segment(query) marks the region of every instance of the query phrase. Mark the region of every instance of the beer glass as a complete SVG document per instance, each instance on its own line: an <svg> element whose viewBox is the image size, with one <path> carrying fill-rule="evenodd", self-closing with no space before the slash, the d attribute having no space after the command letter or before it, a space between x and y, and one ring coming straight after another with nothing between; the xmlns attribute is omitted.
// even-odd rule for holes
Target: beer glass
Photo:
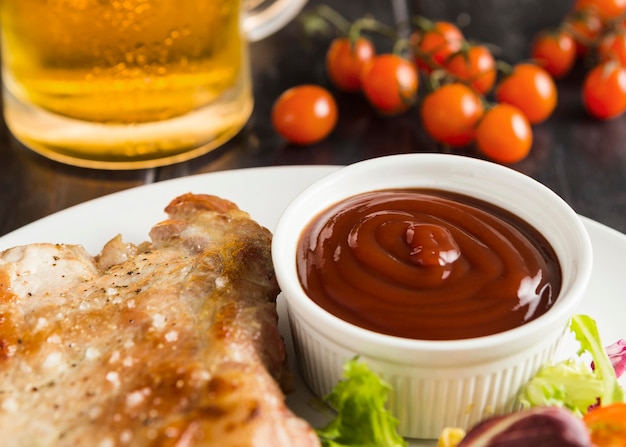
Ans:
<svg viewBox="0 0 626 447"><path fill-rule="evenodd" d="M31 149L51 159L78 166L103 169L132 169L159 166L183 161L203 154L221 145L235 135L249 119L253 104L247 41L260 39L277 30L298 13L306 0L205 0L1 0L0 14L4 115L6 123L15 137Z"/></svg>

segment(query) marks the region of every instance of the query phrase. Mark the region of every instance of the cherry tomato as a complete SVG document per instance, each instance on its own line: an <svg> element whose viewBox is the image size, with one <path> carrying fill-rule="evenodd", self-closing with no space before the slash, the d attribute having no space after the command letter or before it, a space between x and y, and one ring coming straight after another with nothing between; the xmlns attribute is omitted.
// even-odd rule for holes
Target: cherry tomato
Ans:
<svg viewBox="0 0 626 447"><path fill-rule="evenodd" d="M476 128L476 143L479 150L491 160L502 163L515 163L525 158L530 151L533 137L529 121L521 110L511 104L499 103L486 111Z"/></svg>
<svg viewBox="0 0 626 447"><path fill-rule="evenodd" d="M583 84L583 103L588 113L594 117L600 119L608 119L616 117L622 114L626 109L626 69L615 61L608 61L595 66L587 75Z"/></svg>
<svg viewBox="0 0 626 447"><path fill-rule="evenodd" d="M364 65L375 57L376 53L375 47L369 39L362 37L357 38L355 42L345 37L333 39L326 55L326 66L329 77L335 86L339 89L344 91L353 92L360 90L361 86L360 74Z"/></svg>
<svg viewBox="0 0 626 447"><path fill-rule="evenodd" d="M474 140L474 127L483 114L484 106L480 97L473 89L462 83L452 83L441 86L427 95L423 100L421 107L421 117L424 128L435 141L455 147L465 146Z"/></svg>
<svg viewBox="0 0 626 447"><path fill-rule="evenodd" d="M531 50L531 57L541 66L556 79L560 79L566 76L571 71L576 59L576 47L574 39L570 33L561 29L555 30L546 30L538 33L532 43Z"/></svg>
<svg viewBox="0 0 626 447"><path fill-rule="evenodd" d="M442 67L448 56L460 50L464 41L464 37L458 26L446 21L437 21L432 24L421 32L416 32L411 36L411 40L416 56L416 61L419 68L429 72L436 68Z"/></svg>
<svg viewBox="0 0 626 447"><path fill-rule="evenodd" d="M460 80L470 85L482 94L488 93L492 88L495 82L497 74L495 60L491 52L486 46L480 45L469 45L464 47L459 51L453 54L446 60L445 65L446 70Z"/></svg>
<svg viewBox="0 0 626 447"><path fill-rule="evenodd" d="M576 11L565 19L565 24L568 30L572 35L575 41L577 55L581 57L586 55L589 48L598 37L604 28L601 20L595 12L587 10L582 10L580 11Z"/></svg>
<svg viewBox="0 0 626 447"><path fill-rule="evenodd" d="M557 93L556 86L553 79L549 73L538 65L530 63L521 63L513 67L513 71L502 80L496 89L496 99L500 102L507 103L515 106L521 110L532 124L540 123L549 117L555 109L557 102Z"/></svg>
<svg viewBox="0 0 626 447"><path fill-rule="evenodd" d="M607 61L613 59L617 60L621 65L626 66L626 31L622 29L621 30L609 33L602 37L597 48L599 59L602 61Z"/></svg>
<svg viewBox="0 0 626 447"><path fill-rule="evenodd" d="M596 407L584 415L583 420L591 433L591 439L594 446L599 447L626 447L626 403L615 403L604 406Z"/></svg>
<svg viewBox="0 0 626 447"><path fill-rule="evenodd" d="M315 143L325 138L335 127L337 120L337 105L332 95L322 87L314 85L302 85L286 90L275 102L272 111L272 123L276 131L287 140L295 144L304 145Z"/></svg>
<svg viewBox="0 0 626 447"><path fill-rule="evenodd" d="M626 11L626 0L577 0L574 7L575 10L590 10L596 12L603 21L607 21L623 15Z"/></svg>
<svg viewBox="0 0 626 447"><path fill-rule="evenodd" d="M416 101L419 82L417 70L414 64L408 60L395 54L381 54L365 65L361 74L362 89L367 99L377 110L386 115L397 114L407 110Z"/></svg>

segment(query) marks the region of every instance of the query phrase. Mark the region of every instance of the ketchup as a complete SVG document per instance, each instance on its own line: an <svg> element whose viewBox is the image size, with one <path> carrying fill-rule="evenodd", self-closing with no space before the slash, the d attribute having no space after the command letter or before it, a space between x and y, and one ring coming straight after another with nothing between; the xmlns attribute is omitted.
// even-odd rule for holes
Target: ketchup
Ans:
<svg viewBox="0 0 626 447"><path fill-rule="evenodd" d="M460 194L430 189L380 190L357 195L332 206L314 219L302 233L296 259L299 278L308 296L321 307L340 318L360 327L385 334L407 338L429 340L455 340L490 335L517 327L542 315L553 305L561 286L561 271L557 257L547 240L534 228L512 213L486 202Z"/></svg>

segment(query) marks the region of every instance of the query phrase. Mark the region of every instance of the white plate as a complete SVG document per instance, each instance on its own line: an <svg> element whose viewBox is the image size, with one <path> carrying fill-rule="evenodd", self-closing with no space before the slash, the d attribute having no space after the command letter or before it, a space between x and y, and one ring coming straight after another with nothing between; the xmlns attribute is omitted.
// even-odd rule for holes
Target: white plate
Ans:
<svg viewBox="0 0 626 447"><path fill-rule="evenodd" d="M103 244L119 232L127 242L142 242L152 225L165 217L163 209L172 198L187 192L214 194L235 202L261 224L273 230L282 211L295 195L313 182L337 169L337 166L293 166L288 167L254 168L205 174L165 181L119 192L72 207L29 224L0 238L0 250L17 245L38 242L81 244L92 254L97 254ZM584 217L584 222L590 234L594 251L594 267L588 291L579 311L596 319L604 342L608 344L626 336L623 319L626 314L626 271L624 260L626 249L626 235ZM295 412L309 420L317 428L328 419L312 402L312 395L297 376L297 391L288 397L288 403ZM295 372L293 351L283 301L279 300L280 329L287 343L292 366ZM425 446L431 443L418 441L410 445Z"/></svg>

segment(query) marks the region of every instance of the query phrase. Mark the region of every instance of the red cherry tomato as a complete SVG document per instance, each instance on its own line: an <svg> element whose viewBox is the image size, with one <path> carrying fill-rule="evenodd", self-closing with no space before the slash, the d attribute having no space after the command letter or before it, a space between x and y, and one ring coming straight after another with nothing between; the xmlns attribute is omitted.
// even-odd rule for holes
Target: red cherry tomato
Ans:
<svg viewBox="0 0 626 447"><path fill-rule="evenodd" d="M429 27L422 31L413 33L411 40L415 53L417 64L419 68L429 72L437 68L442 67L448 56L460 50L464 41L464 37L458 26L446 21L438 21L433 23Z"/></svg>
<svg viewBox="0 0 626 447"><path fill-rule="evenodd" d="M541 66L556 79L560 79L569 74L576 60L576 47L574 39L570 33L561 29L555 30L543 31L538 34L532 42L531 51L531 57Z"/></svg>
<svg viewBox="0 0 626 447"><path fill-rule="evenodd" d="M416 101L419 82L417 70L413 63L395 54L381 54L364 66L361 76L362 89L367 99L377 110L386 115L398 114L407 110Z"/></svg>
<svg viewBox="0 0 626 447"><path fill-rule="evenodd" d="M549 73L538 65L529 63L521 63L513 67L513 71L502 80L496 89L496 99L500 102L507 103L515 106L521 110L532 124L540 123L549 117L555 109L557 102L557 90L553 79Z"/></svg>
<svg viewBox="0 0 626 447"><path fill-rule="evenodd" d="M587 75L584 81L582 94L584 107L591 116L600 119L608 119L616 117L620 115L626 111L626 69L615 61L608 61L595 66Z"/></svg>
<svg viewBox="0 0 626 447"><path fill-rule="evenodd" d="M607 61L613 59L619 62L621 65L626 66L626 31L623 29L617 31L611 32L602 37L597 48L599 59L602 61Z"/></svg>
<svg viewBox="0 0 626 447"><path fill-rule="evenodd" d="M586 55L590 46L591 47L604 28L601 20L595 12L587 10L583 10L579 11L576 11L566 18L565 22L564 22L568 30L572 35L575 41L577 55L581 57Z"/></svg>
<svg viewBox="0 0 626 447"><path fill-rule="evenodd" d="M460 80L470 85L482 94L488 93L492 88L495 82L497 74L495 60L491 52L486 46L480 45L468 45L452 55L446 60L445 65L446 70Z"/></svg>
<svg viewBox="0 0 626 447"><path fill-rule="evenodd" d="M626 403L620 402L604 406L596 407L584 415L583 420L586 426L590 429L592 444L597 447L626 447Z"/></svg>
<svg viewBox="0 0 626 447"><path fill-rule="evenodd" d="M326 54L326 66L329 77L335 86L339 89L344 91L353 92L360 90L361 86L361 82L360 75L364 65L375 57L376 53L375 47L369 39L360 37L353 41L349 38L341 37L333 40Z"/></svg>
<svg viewBox="0 0 626 447"><path fill-rule="evenodd" d="M517 107L504 103L500 103L487 110L476 128L476 144L480 151L491 160L502 163L515 163L525 158L530 151L532 144L532 130L526 117Z"/></svg>
<svg viewBox="0 0 626 447"><path fill-rule="evenodd" d="M575 10L590 10L596 12L603 21L607 21L622 16L626 11L626 0L577 0L574 7Z"/></svg>
<svg viewBox="0 0 626 447"><path fill-rule="evenodd" d="M453 83L442 86L425 96L421 106L421 117L424 128L435 141L455 147L465 146L474 140L474 127L483 114L484 106L480 97L473 89L462 83Z"/></svg>
<svg viewBox="0 0 626 447"><path fill-rule="evenodd" d="M301 85L290 89L281 94L274 104L272 111L272 123L276 131L287 140L295 144L304 145L315 143L323 139L332 131L336 124L338 115L336 102L331 94L322 87L314 85Z"/></svg>

